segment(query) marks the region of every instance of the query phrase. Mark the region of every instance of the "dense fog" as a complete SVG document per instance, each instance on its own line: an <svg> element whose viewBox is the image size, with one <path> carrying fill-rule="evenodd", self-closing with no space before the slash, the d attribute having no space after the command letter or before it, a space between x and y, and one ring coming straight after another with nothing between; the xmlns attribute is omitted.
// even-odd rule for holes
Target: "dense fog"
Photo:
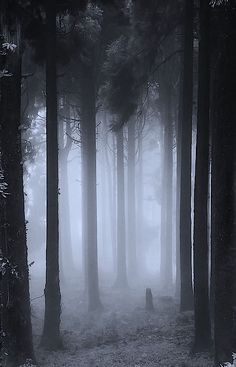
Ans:
<svg viewBox="0 0 236 367"><path fill-rule="evenodd" d="M161 198L166 195L166 188L161 186L161 179L163 168L163 153L162 149L163 131L162 121L151 111L147 111L144 118L142 113L135 122L135 159L134 164L135 184L132 188L135 193L135 232L132 240L135 244L134 249L137 255L137 273L132 274L128 267L129 277L129 283L137 286L141 280L142 285L152 281L160 287L162 282L160 273L161 235ZM117 177L116 168L116 147L115 134L111 130L111 116L103 110L97 118L97 214L98 232L98 262L102 285L111 285L115 282L116 272L116 181ZM59 201L60 209L59 221L66 234L60 233L60 272L68 281L72 275L77 278L79 288L84 286L83 264L82 193L81 154L79 129L74 129L73 135L68 135L65 139L71 140L71 146L67 160L67 177L62 177L65 173L61 167L59 183ZM46 149L44 120L46 115L43 108L39 110L38 117L33 121L29 131L31 147L35 153L32 161L27 162L25 166L25 187L26 201L27 233L29 248L29 261L34 263L30 269L32 277L41 276L44 283L45 268L46 218ZM127 253L129 248L128 237L128 143L128 129L124 126L125 176L125 216ZM172 262L173 270L172 287L175 282L175 208L173 206L171 216L172 246L173 258ZM68 119L60 121L66 130L66 124L75 125L72 120ZM176 168L176 152L173 146L173 160ZM66 188L62 186L63 179L67 181ZM66 209L62 200L68 200ZM173 195L175 195L175 189L173 185ZM127 258L127 268L129 263ZM169 291L173 292L173 288Z"/></svg>
<svg viewBox="0 0 236 367"><path fill-rule="evenodd" d="M170 367L218 367L236 365L236 222L235 217L236 123L236 9L235 0L47 0L0 0L0 367Z"/></svg>

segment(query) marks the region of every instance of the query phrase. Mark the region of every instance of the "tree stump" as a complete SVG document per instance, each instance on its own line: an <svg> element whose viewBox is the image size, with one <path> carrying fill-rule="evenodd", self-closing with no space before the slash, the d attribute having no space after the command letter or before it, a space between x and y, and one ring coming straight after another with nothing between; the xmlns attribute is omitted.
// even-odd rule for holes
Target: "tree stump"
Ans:
<svg viewBox="0 0 236 367"><path fill-rule="evenodd" d="M154 309L153 302L153 298L151 288L146 288L146 310L149 311L153 311Z"/></svg>

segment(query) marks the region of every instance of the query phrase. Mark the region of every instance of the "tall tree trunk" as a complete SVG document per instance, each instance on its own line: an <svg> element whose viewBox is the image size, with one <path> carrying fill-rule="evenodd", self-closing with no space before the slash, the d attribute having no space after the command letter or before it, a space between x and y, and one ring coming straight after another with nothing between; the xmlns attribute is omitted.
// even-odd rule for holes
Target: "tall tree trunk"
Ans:
<svg viewBox="0 0 236 367"><path fill-rule="evenodd" d="M193 9L193 0L185 0L184 34L183 80L182 116L181 141L185 143L181 145L181 172L180 195L180 261L181 283L181 292L180 307L181 311L191 310L193 306L192 275L191 236L191 157L192 135L192 114L193 92Z"/></svg>
<svg viewBox="0 0 236 367"><path fill-rule="evenodd" d="M6 334L4 346L6 350L4 365L16 367L24 364L28 360L34 360L32 337L31 317L27 255L26 232L24 202L23 173L22 159L21 138L21 63L20 26L17 24L11 24L11 29L15 28L16 37L12 40L17 46L17 51L7 57L7 67L12 76L1 80L1 99L0 134L1 164L4 175L4 180L8 185L7 190L8 194L4 201L1 223L1 238L5 242L0 244L2 255L10 262L5 265L8 269L5 275L2 273L3 278L7 277L2 289L4 290L2 312L2 325Z"/></svg>
<svg viewBox="0 0 236 367"><path fill-rule="evenodd" d="M62 237L64 232L62 229L62 218L61 211L62 213L61 204L61 198L59 195L59 263L60 281L63 283L65 280L65 267L63 255L63 244ZM61 196L61 179L63 167L62 168L61 155L62 151L64 147L64 127L63 120L58 122L58 136L59 156L59 193Z"/></svg>
<svg viewBox="0 0 236 367"><path fill-rule="evenodd" d="M82 243L82 264L84 279L84 289L86 293L88 289L88 280L87 259L87 203L86 205L87 199L87 184L86 165L87 167L86 158L87 160L86 153L86 127L82 120L80 126L81 148L81 186L82 208Z"/></svg>
<svg viewBox="0 0 236 367"><path fill-rule="evenodd" d="M139 273L140 275L144 264L143 261L143 225L144 221L143 214L144 189L143 178L143 136L142 131L139 131L138 136L138 146L139 156L137 174L137 182L136 186L137 192L136 196L137 204L136 203L137 209L137 224L136 228L137 248L137 260ZM144 120L146 117L144 112L144 114ZM145 124L145 119L144 122Z"/></svg>
<svg viewBox="0 0 236 367"><path fill-rule="evenodd" d="M68 102L65 97L64 102L64 106L62 112L63 115L59 125L59 165L60 169L59 182L60 189L59 204L59 216L60 234L59 238L60 248L60 263L61 267L60 272L63 272L64 275L68 274L69 275L73 275L74 265L72 247L71 229L70 222L70 207L69 192L68 169L68 158L72 145L71 133L70 118L70 108Z"/></svg>
<svg viewBox="0 0 236 367"><path fill-rule="evenodd" d="M111 200L110 192L111 194L110 180L109 160L107 152L107 125L106 116L104 116L100 133L101 144L100 149L101 159L103 163L100 167L100 172L99 176L100 184L100 195L102 199L99 216L101 217L101 252L103 255L103 260L107 262L107 256L110 250L109 248L109 244L111 241L111 235L110 237L111 230L111 226L109 225L109 221L112 220L112 212L110 212L110 198ZM109 218L107 217L109 212Z"/></svg>
<svg viewBox="0 0 236 367"><path fill-rule="evenodd" d="M47 41L46 74L46 136L47 158L47 218L46 241L46 281L44 293L45 293L45 309L43 333L41 340L41 345L50 350L55 350L61 347L60 328L61 300L59 273L59 236L58 203L58 132L57 109L57 87L56 64L56 54L55 50L56 40L56 0L52 0L47 4L46 11Z"/></svg>
<svg viewBox="0 0 236 367"><path fill-rule="evenodd" d="M109 135L110 134L106 133L106 147L105 151L107 166L107 182L108 186L109 208L109 214L111 241L112 251L113 269L116 274L116 264L116 163L115 142L115 138L113 133L112 136L112 144L111 161L110 163L108 146L109 144ZM108 126L107 121L105 115L105 127L108 131Z"/></svg>
<svg viewBox="0 0 236 367"><path fill-rule="evenodd" d="M97 237L97 209L96 166L96 98L95 81L93 71L84 67L84 74L82 83L83 89L81 89L81 130L83 130L82 136L83 154L83 172L84 180L83 184L86 184L86 190L84 187L85 200L84 204L85 226L86 234L85 238L86 246L86 260L88 304L88 310L96 310L102 307L100 300L99 290L98 271Z"/></svg>
<svg viewBox="0 0 236 367"><path fill-rule="evenodd" d="M116 267L117 261L117 165L116 146L116 138L113 133L113 151L112 160L113 164L112 177L112 193L113 201L112 199L113 205L113 216L114 214L113 221L113 238L114 244L113 244L114 264L114 268L115 272L117 271Z"/></svg>
<svg viewBox="0 0 236 367"><path fill-rule="evenodd" d="M182 131L181 133L182 125L181 127L182 121L182 114L183 102L182 104L183 93L182 89L183 85L183 73L181 69L180 74L179 90L178 111L177 116L176 149L176 274L175 295L177 299L180 299L180 291L181 287L180 282L180 194L181 172L181 139ZM182 62L182 57L181 60Z"/></svg>
<svg viewBox="0 0 236 367"><path fill-rule="evenodd" d="M123 133L123 128L116 132L117 144L117 277L116 281L115 286L122 288L126 288L128 284L127 279L126 253L126 245L125 222L125 199L124 176L124 156Z"/></svg>
<svg viewBox="0 0 236 367"><path fill-rule="evenodd" d="M216 365L232 361L232 354L235 350L234 339L235 339L234 330L235 315L233 314L235 283L236 244L235 217L235 162L236 156L235 152L236 138L236 108L235 104L236 96L236 91L235 87L236 81L236 51L235 47L236 41L235 25L236 19L236 10L234 1L229 1L219 8L217 21L218 23L218 43L219 45L217 63L215 70L215 80L213 109L214 113L213 140L212 175L213 219L214 222L213 231L215 263L214 267L215 273L215 308L214 312L215 358Z"/></svg>
<svg viewBox="0 0 236 367"><path fill-rule="evenodd" d="M167 88L166 98L165 125L166 123L165 132L165 146L166 157L165 161L166 167L166 185L165 189L166 201L166 210L165 233L165 249L166 253L165 260L165 273L164 277L165 283L165 287L167 292L171 292L172 287L173 283L173 277L172 254L173 250L172 246L173 220L172 214L173 208L173 192L172 194L173 186L173 131L171 101L171 89L169 85L165 88Z"/></svg>
<svg viewBox="0 0 236 367"><path fill-rule="evenodd" d="M6 202L4 197L1 192L0 197L0 259L1 257L0 263L1 267L0 278L0 303L2 306L0 309L0 329L1 335L7 334L7 319L6 310L8 290L8 270L2 268L2 262L7 256L7 236L5 222L6 224L6 210L5 206ZM4 182L4 177L2 165L2 149L1 142L3 138L2 133L2 125L4 113L3 112L4 106L2 102L3 89L3 77L0 80L0 107L2 115L0 118L0 166L1 182ZM6 67L6 55L0 55L0 71L4 70ZM3 50L2 44L5 42L3 35L3 25L4 24L0 23L0 48L2 52ZM2 351L6 350L7 344L5 338L1 337L0 344L0 350ZM2 355L1 353L0 361L2 362ZM2 6L0 9L2 13L3 11ZM3 22L3 15L1 20ZM4 275L4 270L6 270Z"/></svg>
<svg viewBox="0 0 236 367"><path fill-rule="evenodd" d="M162 183L162 194L161 217L161 271L163 292L171 293L173 278L172 253L172 243L173 221L172 215L173 205L173 193L172 195L173 183L173 130L171 108L171 90L168 82L165 80L162 87L163 95L163 125L163 160Z"/></svg>
<svg viewBox="0 0 236 367"><path fill-rule="evenodd" d="M128 215L127 221L128 229L127 227L128 251L128 268L129 274L131 279L136 279L137 266L136 243L136 212L135 189L135 119L131 119L128 123L128 183L128 189L127 191L128 195L127 199L128 209L127 213Z"/></svg>
<svg viewBox="0 0 236 367"><path fill-rule="evenodd" d="M60 215L61 213L60 224L60 234L62 262L63 266L63 272L66 268L68 273L72 274L74 269L74 265L72 249L71 229L70 222L70 211L69 192L68 169L68 153L64 152L61 157L60 163L61 169L60 200L61 204Z"/></svg>
<svg viewBox="0 0 236 367"><path fill-rule="evenodd" d="M162 173L161 171L162 176L161 181L162 179L161 186L161 228L160 241L161 239L160 248L160 272L162 285L164 291L165 287L164 285L165 283L165 275L166 253L166 207L167 209L166 202L166 173L167 169L166 160L166 149L167 149L165 140L166 133L166 129L165 125L163 125L162 132Z"/></svg>
<svg viewBox="0 0 236 367"><path fill-rule="evenodd" d="M209 142L209 52L209 4L204 0L200 0L200 22L199 55L198 98L197 136L196 159L195 183L194 206L194 301L195 331L194 350L201 351L209 348L211 343L211 333L209 303L209 289L208 285L209 275L209 255L208 232L208 194Z"/></svg>

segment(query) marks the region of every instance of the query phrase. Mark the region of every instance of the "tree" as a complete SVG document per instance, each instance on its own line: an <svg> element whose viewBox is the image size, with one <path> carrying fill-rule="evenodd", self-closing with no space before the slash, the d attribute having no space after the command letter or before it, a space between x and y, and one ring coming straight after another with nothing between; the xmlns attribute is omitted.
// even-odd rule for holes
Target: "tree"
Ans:
<svg viewBox="0 0 236 367"><path fill-rule="evenodd" d="M128 255L128 269L131 279L135 279L137 270L137 264L136 241L136 211L135 188L135 168L136 158L135 135L136 131L135 130L136 125L135 116L129 120L128 125L128 179L127 202L127 235L128 247L127 245Z"/></svg>
<svg viewBox="0 0 236 367"><path fill-rule="evenodd" d="M180 261L181 283L181 292L180 305L181 311L191 310L193 306L192 277L192 263L191 226L191 165L192 119L193 87L193 5L193 0L185 0L184 31L184 45L183 68L183 97L181 100L182 106L181 141L185 143L181 145L181 172L180 195Z"/></svg>
<svg viewBox="0 0 236 367"><path fill-rule="evenodd" d="M63 106L61 110L61 113L59 125L59 184L60 188L59 205L59 214L60 234L59 238L60 246L60 255L61 272L69 274L72 274L74 269L73 255L72 252L72 242L71 233L69 192L68 169L68 158L73 144L71 120L70 119L70 107L68 98L64 97L63 100Z"/></svg>
<svg viewBox="0 0 236 367"><path fill-rule="evenodd" d="M165 70L162 71L163 79L160 75L160 88L161 112L163 127L163 154L162 177L162 187L161 210L161 223L162 221L161 230L161 272L163 287L164 292L170 292L172 288L173 278L172 253L172 242L173 238L172 234L173 230L173 220L172 216L173 206L173 196L172 192L173 188L173 132L172 109L171 81L169 68L165 65Z"/></svg>
<svg viewBox="0 0 236 367"><path fill-rule="evenodd" d="M60 324L61 302L59 271L59 229L58 206L58 132L57 109L57 91L56 58L55 48L56 42L56 0L53 0L46 5L46 15L47 37L46 45L47 49L46 58L46 120L47 170L47 227L46 250L46 281L44 293L45 293L45 307L44 324L41 345L48 349L56 350L61 347L62 343L60 335Z"/></svg>
<svg viewBox="0 0 236 367"><path fill-rule="evenodd" d="M210 77L209 58L209 5L207 1L200 0L200 23L199 46L199 64L198 87L198 105L197 128L196 163L195 178L194 209L194 239L193 243L194 257L194 305L195 331L194 350L201 351L209 348L211 343L211 333L209 303L209 265L208 226L208 189L209 149L209 81Z"/></svg>
<svg viewBox="0 0 236 367"><path fill-rule="evenodd" d="M115 286L120 288L124 288L128 286L127 275L126 252L126 243L125 220L125 199L124 176L124 156L123 133L123 129L121 126L116 133L117 149L117 276Z"/></svg>
<svg viewBox="0 0 236 367"><path fill-rule="evenodd" d="M170 82L166 81L166 88L165 113L164 141L166 153L166 160L163 162L166 166L166 187L164 188L166 195L166 213L165 230L165 234L166 244L165 242L166 249L165 268L165 272L164 283L167 289L167 291L172 289L173 281L172 251L173 251L172 247L173 217L172 219L173 203L173 196L172 192L173 188L173 133L172 110L172 104L171 100L172 98L171 93Z"/></svg>
<svg viewBox="0 0 236 367"><path fill-rule="evenodd" d="M29 279L27 257L26 231L24 203L23 175L21 141L21 58L22 54L21 41L21 23L16 14L11 14L10 19L6 19L9 9L8 4L1 2L2 21L6 24L1 24L1 30L11 28L12 32L8 36L12 46L17 45L16 51L10 55L6 54L6 67L9 71L9 76L1 79L1 95L0 106L1 110L0 127L1 166L4 173L4 179L7 185L7 194L4 200L3 211L1 218L1 239L5 240L1 244L1 275L4 283L3 288L4 292L1 316L1 324L4 328L3 331L5 334L3 345L3 356L5 365L16 367L34 359L34 355L32 339L31 314L29 288Z"/></svg>
<svg viewBox="0 0 236 367"><path fill-rule="evenodd" d="M143 127L146 123L146 111L144 110L141 120L141 124L139 121L138 132L138 165L136 177L136 206L137 210L136 221L137 219L136 229L137 243L136 241L137 251L137 261L139 272L143 264L143 259L144 233L143 228L144 230L144 209L143 211L144 203L144 187L143 180L144 182L143 167Z"/></svg>
<svg viewBox="0 0 236 367"><path fill-rule="evenodd" d="M181 171L181 138L182 132L181 134L182 111L183 103L181 103L181 98L183 98L182 87L182 76L183 74L181 69L179 79L180 79L179 84L179 95L177 105L178 105L177 109L178 109L176 121L176 151L177 149L176 158L176 285L175 294L178 299L180 299L180 287L181 289L180 282L180 193ZM182 57L180 63L182 66Z"/></svg>
<svg viewBox="0 0 236 367"><path fill-rule="evenodd" d="M83 232L85 268L85 279L88 296L88 309L93 310L101 308L101 304L99 292L98 266L97 251L97 200L96 177L96 121L98 93L105 78L102 67L105 57L106 48L108 44L114 36L114 25L116 20L114 14L114 10L117 6L116 2L110 2L108 7L103 8L89 3L80 21L79 33L77 35L77 40L80 45L79 66L80 70L79 75L80 86L79 87L80 98L81 134L82 164L83 188Z"/></svg>
<svg viewBox="0 0 236 367"><path fill-rule="evenodd" d="M236 114L235 104L236 92L235 88L236 76L236 68L235 70L236 56L235 44L236 40L235 26L236 18L236 9L234 1L229 1L220 5L215 9L216 15L215 29L217 45L217 56L214 70L213 97L213 116L214 120L213 127L212 175L212 195L213 221L214 257L214 282L215 280L214 315L215 361L217 366L227 361L232 361L232 354L234 349L233 313L235 285L235 261L236 245L235 220L235 149L236 126L235 122Z"/></svg>
<svg viewBox="0 0 236 367"><path fill-rule="evenodd" d="M97 244L97 199L96 176L96 85L94 79L95 76L93 66L87 65L83 65L83 76L81 79L81 116L82 146L83 168L83 185L87 185L83 189L83 193L85 196L84 208L85 228L85 234L86 252L85 256L86 266L85 264L88 298L88 306L89 310L95 310L101 308L100 296L99 294L98 271Z"/></svg>

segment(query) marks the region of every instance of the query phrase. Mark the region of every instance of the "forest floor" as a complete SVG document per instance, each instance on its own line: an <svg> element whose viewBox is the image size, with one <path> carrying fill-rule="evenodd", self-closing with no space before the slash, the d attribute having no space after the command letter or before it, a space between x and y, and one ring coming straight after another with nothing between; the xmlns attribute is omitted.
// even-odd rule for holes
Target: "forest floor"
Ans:
<svg viewBox="0 0 236 367"><path fill-rule="evenodd" d="M56 352L47 352L38 347L42 330L44 298L39 296L43 293L42 282L33 278L31 286L33 326L35 341L36 356L40 366L45 367L131 367L155 367L209 367L213 365L211 356L206 354L194 355L190 354L193 331L193 313L178 313L178 307L171 298L156 296L153 290L155 311L151 312L145 311L145 289L131 289L121 292L111 288L101 288L101 296L104 308L102 312L87 313L83 292L74 286L67 286L62 289L62 332L64 348Z"/></svg>

